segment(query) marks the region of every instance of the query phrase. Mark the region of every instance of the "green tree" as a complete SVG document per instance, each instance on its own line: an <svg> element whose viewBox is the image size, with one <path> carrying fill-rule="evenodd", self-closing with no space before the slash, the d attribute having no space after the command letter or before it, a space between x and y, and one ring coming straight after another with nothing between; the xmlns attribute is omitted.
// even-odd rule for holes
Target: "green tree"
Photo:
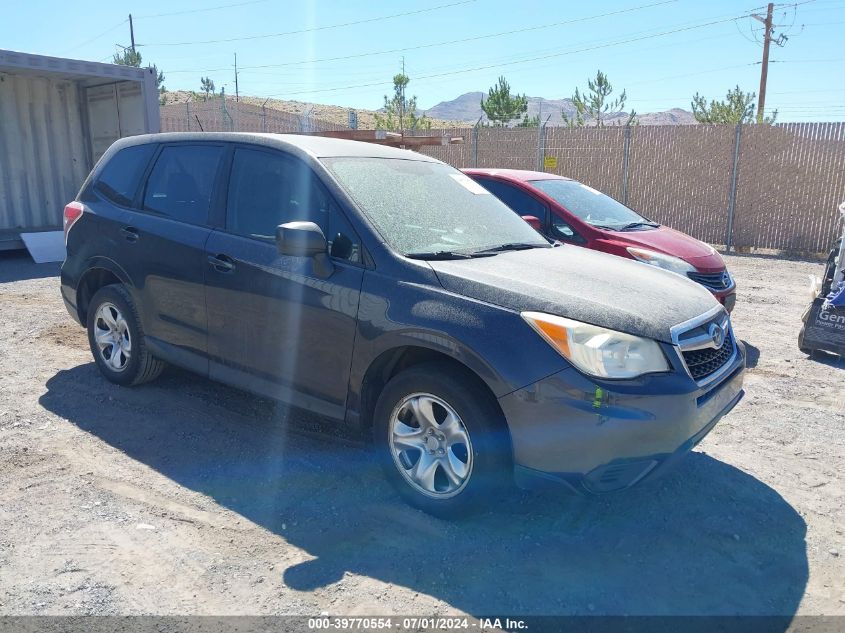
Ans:
<svg viewBox="0 0 845 633"><path fill-rule="evenodd" d="M540 119L539 115L537 115L530 117L526 114L523 119L516 127L540 127Z"/></svg>
<svg viewBox="0 0 845 633"><path fill-rule="evenodd" d="M142 64L142 56L140 52L134 51L130 48L126 48L120 53L115 53L112 59L113 63L117 65L131 66L140 68ZM165 77L163 73L154 64L148 67L153 68L153 72L156 78L156 86L161 95L167 90L163 84Z"/></svg>
<svg viewBox="0 0 845 633"><path fill-rule="evenodd" d="M142 62L142 56L140 52L135 51L130 48L124 48L122 53L114 53L113 58L113 64L127 66L140 67Z"/></svg>
<svg viewBox="0 0 845 633"><path fill-rule="evenodd" d="M392 97L384 96L384 113L375 113L376 129L401 132L410 129L431 129L431 122L425 114L417 115L417 96L406 97L406 90L410 80L407 75L400 73L393 76L393 83L394 93Z"/></svg>
<svg viewBox="0 0 845 633"><path fill-rule="evenodd" d="M616 99L611 99L613 88L607 77L602 71L598 70L595 79L589 79L587 90L582 94L577 87L572 99L572 103L576 110L572 117L568 116L566 112L562 112L563 121L570 127L582 127L589 122L594 122L597 127L605 127L607 115L624 111L627 95L624 89ZM625 124L630 125L635 122L636 113L632 109Z"/></svg>
<svg viewBox="0 0 845 633"><path fill-rule="evenodd" d="M214 96L215 92L215 86L213 81L208 77L201 77L201 91L205 93L204 99L207 101L212 96Z"/></svg>
<svg viewBox="0 0 845 633"><path fill-rule="evenodd" d="M526 95L511 94L510 86L504 76L500 76L497 85L490 87L486 101L482 96L481 108L493 126L505 126L511 121L527 113L528 100Z"/></svg>
<svg viewBox="0 0 845 633"><path fill-rule="evenodd" d="M698 93L694 95L691 104L694 117L699 123L722 124L728 124L735 125L740 123L747 124L755 122L769 124L774 124L777 116L777 110L771 116L760 119L755 118L755 106L756 92L743 92L738 85L733 89L728 91L724 100L720 101L712 100L708 103L704 97Z"/></svg>

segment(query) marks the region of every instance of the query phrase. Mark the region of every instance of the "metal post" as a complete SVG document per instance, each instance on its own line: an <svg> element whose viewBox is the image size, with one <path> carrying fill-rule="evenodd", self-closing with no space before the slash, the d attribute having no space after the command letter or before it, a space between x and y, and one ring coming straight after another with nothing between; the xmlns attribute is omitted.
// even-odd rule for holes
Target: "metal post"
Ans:
<svg viewBox="0 0 845 633"><path fill-rule="evenodd" d="M541 122L538 127L538 134L537 157L537 171L544 171L543 155L544 141L544 136L545 124Z"/></svg>
<svg viewBox="0 0 845 633"><path fill-rule="evenodd" d="M235 51L234 56L234 76L235 82L236 102L239 102L239 92L238 81L237 58L237 54Z"/></svg>
<svg viewBox="0 0 845 633"><path fill-rule="evenodd" d="M631 124L625 126L624 134L623 149L622 188L622 203L626 205L628 204L628 190L629 168L629 159L631 136Z"/></svg>
<svg viewBox="0 0 845 633"><path fill-rule="evenodd" d="M481 116L473 127L472 136L472 167L478 167L478 129L480 125L482 117Z"/></svg>
<svg viewBox="0 0 845 633"><path fill-rule="evenodd" d="M735 211L736 196L738 176L739 160L741 141L742 123L737 123L735 130L735 142L733 156L733 162L729 194L726 242L726 252L730 252L733 245L733 238Z"/></svg>
<svg viewBox="0 0 845 633"><path fill-rule="evenodd" d="M538 140L537 171L544 171L544 161L545 139L545 132L546 126L552 115L548 115L547 119L538 126Z"/></svg>
<svg viewBox="0 0 845 633"><path fill-rule="evenodd" d="M267 123L266 104L270 97L267 97L263 103L261 107L262 111L262 132L267 132Z"/></svg>

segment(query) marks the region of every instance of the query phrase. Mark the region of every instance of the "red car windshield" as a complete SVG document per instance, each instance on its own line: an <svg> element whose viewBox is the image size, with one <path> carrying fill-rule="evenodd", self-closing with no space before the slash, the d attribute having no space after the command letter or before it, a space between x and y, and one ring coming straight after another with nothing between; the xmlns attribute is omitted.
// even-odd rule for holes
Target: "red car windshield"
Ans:
<svg viewBox="0 0 845 633"><path fill-rule="evenodd" d="M552 198L570 212L585 222L593 226L614 230L621 230L638 227L653 227L658 225L650 221L614 199L588 186L576 181L552 179L530 181L531 185Z"/></svg>

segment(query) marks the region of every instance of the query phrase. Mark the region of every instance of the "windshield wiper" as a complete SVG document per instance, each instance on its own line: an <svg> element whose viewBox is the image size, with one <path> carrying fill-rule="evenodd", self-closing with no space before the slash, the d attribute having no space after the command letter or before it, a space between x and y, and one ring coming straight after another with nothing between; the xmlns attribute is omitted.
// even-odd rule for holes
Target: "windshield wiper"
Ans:
<svg viewBox="0 0 845 633"><path fill-rule="evenodd" d="M409 259L428 260L442 260L465 259L469 259L475 257L491 256L495 253L475 253L443 250L441 251L408 253L404 255Z"/></svg>
<svg viewBox="0 0 845 633"><path fill-rule="evenodd" d="M473 252L474 255L481 254L493 254L506 251L511 251L526 250L536 248L548 248L549 246L544 244L515 242L513 243L507 243Z"/></svg>
<svg viewBox="0 0 845 633"><path fill-rule="evenodd" d="M659 224L649 221L639 221L637 222L633 222L620 227L616 230L624 231L626 230L643 226L656 227L660 226Z"/></svg>

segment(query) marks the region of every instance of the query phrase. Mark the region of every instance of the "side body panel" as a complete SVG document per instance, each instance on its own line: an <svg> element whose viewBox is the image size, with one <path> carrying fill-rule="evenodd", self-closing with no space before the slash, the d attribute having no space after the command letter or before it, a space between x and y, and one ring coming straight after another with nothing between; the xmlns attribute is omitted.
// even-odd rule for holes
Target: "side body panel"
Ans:
<svg viewBox="0 0 845 633"><path fill-rule="evenodd" d="M210 376L341 420L344 415L363 268L335 261L333 272L326 278L315 273L313 258L281 256L273 245L215 230L207 245L207 256L231 259L232 270L222 271L207 263L207 299L209 322Z"/></svg>
<svg viewBox="0 0 845 633"><path fill-rule="evenodd" d="M497 397L501 396L568 367L566 361L538 336L531 329L518 314L500 307L444 291L428 264L410 265L402 277L393 275L389 270L367 270L364 276L359 312L358 327L350 377L349 398L349 419L354 422L361 411L361 393L367 371L375 360L384 354L405 347L421 348L438 352L463 364L480 377ZM392 268L386 261L385 269Z"/></svg>

